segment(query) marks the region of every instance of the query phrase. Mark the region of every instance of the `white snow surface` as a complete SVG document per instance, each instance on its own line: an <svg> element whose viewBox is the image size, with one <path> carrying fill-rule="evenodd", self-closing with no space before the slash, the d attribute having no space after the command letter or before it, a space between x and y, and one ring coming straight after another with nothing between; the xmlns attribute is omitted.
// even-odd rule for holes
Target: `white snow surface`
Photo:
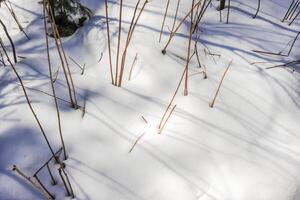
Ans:
<svg viewBox="0 0 300 200"><path fill-rule="evenodd" d="M291 42L299 30L299 20L291 26L280 22L291 0L264 0L257 19L252 19L258 2L250 0L233 0L228 24L225 23L227 10L222 11L223 23L219 23L218 1L213 1L202 21L199 48L201 63L207 67L208 78L204 79L202 74L191 75L201 71L194 56L190 66L189 95L185 97L181 88L174 102L177 106L161 134L157 134L157 126L174 92L184 68L188 42L189 20L184 24L164 55L160 52L168 37L177 2L172 0L162 42L158 41L166 1L156 0L149 1L134 33L128 54L123 87L113 87L110 82L104 1L94 0L80 1L94 12L90 21L73 35L63 40L66 53L82 65L86 65L85 73L81 76L81 70L69 60L76 89L79 105L87 104L84 119L80 109L74 110L65 102L59 101L68 158L64 163L77 199L84 200L300 200L300 81L299 72L284 68L264 69L277 64L299 59L300 42L298 40L290 56L286 57L258 54L251 50L260 50L286 53ZM21 88L11 68L0 66L0 200L29 200L45 198L25 180L12 171L12 165L16 165L30 177L51 155L27 105ZM31 40L27 39L19 30L4 6L0 7L0 17L10 30L19 56L23 56L15 66L26 86L51 93L47 63L41 4L33 0L11 0L14 9ZM61 148L53 98L42 93L28 89L28 94L54 149ZM51 169L59 183L52 187L46 169L40 175L41 180L57 199L67 199L63 185L58 176L56 163L51 162ZM114 66L117 44L118 2L109 1L109 6ZM136 0L124 0L124 14L122 35L123 47ZM59 97L68 100L68 94L62 70L60 70L55 86ZM214 108L209 107L223 72L231 60L233 61L219 93ZM177 23L185 16L191 5L191 0L181 0ZM50 43L54 73L60 65L53 38ZM132 79L128 81L129 69L136 53L138 58L133 70ZM132 152L127 153L141 133L145 133ZM0 37L4 40L11 56L11 48L1 28ZM222 57L205 55L204 48ZM148 125L142 120L142 116L147 119ZM102 52L104 57L98 64ZM256 64L252 62L269 62Z"/></svg>

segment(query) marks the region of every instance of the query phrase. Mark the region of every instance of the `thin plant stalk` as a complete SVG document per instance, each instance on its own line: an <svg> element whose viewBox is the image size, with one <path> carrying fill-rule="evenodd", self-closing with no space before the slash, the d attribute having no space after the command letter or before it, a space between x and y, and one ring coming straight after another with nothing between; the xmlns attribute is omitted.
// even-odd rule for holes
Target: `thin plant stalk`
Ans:
<svg viewBox="0 0 300 200"><path fill-rule="evenodd" d="M159 134L161 134L166 124L174 111L177 105L173 106L168 116L162 126L159 131Z"/></svg>
<svg viewBox="0 0 300 200"><path fill-rule="evenodd" d="M21 85L24 95L26 99L26 101L33 115L35 120L37 123L44 138L51 153L54 157L57 162L59 162L59 159L55 157L54 151L53 150L48 139L44 130L37 115L32 106L26 90L22 80L20 76L15 67L11 61L4 47L4 45L1 39L0 40L0 44L3 50L8 62L13 70L19 81L19 82Z"/></svg>
<svg viewBox="0 0 300 200"><path fill-rule="evenodd" d="M256 18L259 12L261 4L261 0L258 0L258 5L257 10L254 16L252 17L255 18Z"/></svg>
<svg viewBox="0 0 300 200"><path fill-rule="evenodd" d="M16 63L18 62L17 57L16 51L12 38L11 38L5 25L0 18L0 24L1 24L6 35L11 45L13 52L14 62Z"/></svg>
<svg viewBox="0 0 300 200"><path fill-rule="evenodd" d="M300 32L298 32L298 33L293 41L293 42L291 46L287 55L288 56L289 56L298 38L300 34Z"/></svg>
<svg viewBox="0 0 300 200"><path fill-rule="evenodd" d="M47 30L46 12L47 6L46 1L44 0L44 6L43 10L44 16L44 25L45 39L47 54L48 67L49 73L50 81L53 97L55 104L56 111L57 117L57 122L61 141L65 160L67 159L67 155L64 141L63 136L62 130L61 119L58 102L56 97L56 93L55 88L53 81L52 72L51 60L49 48L49 40Z"/></svg>
<svg viewBox="0 0 300 200"><path fill-rule="evenodd" d="M54 200L53 196L48 194L44 189L40 186L30 177L26 175L15 165L13 165L13 169L12 170L16 172L19 175L29 182L32 186L45 196L48 200Z"/></svg>
<svg viewBox="0 0 300 200"><path fill-rule="evenodd" d="M166 17L168 12L170 1L171 0L167 0L167 3L166 8L164 14L163 20L160 32L159 42L161 42L162 35L165 23Z"/></svg>
<svg viewBox="0 0 300 200"><path fill-rule="evenodd" d="M121 41L121 35L122 31L121 33L122 27L122 14L123 4L123 0L120 0L119 18L119 23L118 38L117 49L116 62L116 66L115 81L115 85L118 85L118 79L119 75L118 77L119 69L119 56Z"/></svg>
<svg viewBox="0 0 300 200"><path fill-rule="evenodd" d="M67 74L70 80L71 85L73 94L74 102L74 107L72 108L78 109L77 105L77 101L75 88L73 80L70 69L66 54L64 50L63 43L62 43L60 35L55 21L54 14L51 7L50 2L49 4L49 8L50 8L48 13L50 13L51 20L53 25L54 34L58 40L59 42L59 46L57 48L59 52L61 50L64 60L65 64L66 64ZM61 61L62 63L63 61L63 60L60 55Z"/></svg>
<svg viewBox="0 0 300 200"><path fill-rule="evenodd" d="M34 177L41 187L48 195L50 197L52 198L50 199L56 199L54 197L48 190L41 181L36 174Z"/></svg>
<svg viewBox="0 0 300 200"><path fill-rule="evenodd" d="M227 15L227 19L226 23L228 24L229 23L229 19L231 4L231 0L228 0L228 4Z"/></svg>
<svg viewBox="0 0 300 200"><path fill-rule="evenodd" d="M113 85L116 85L114 79L113 75L112 58L111 48L110 31L109 23L108 14L108 0L105 0L105 15L106 19L107 35L108 45L109 61L110 73L111 77L111 81Z"/></svg>
<svg viewBox="0 0 300 200"><path fill-rule="evenodd" d="M293 8L289 15L287 19L290 20L293 18L294 14L297 10L299 6L300 2L300 1L298 1Z"/></svg>
<svg viewBox="0 0 300 200"><path fill-rule="evenodd" d="M175 13L172 27L171 32L171 34L174 30L177 19L179 7L180 5L180 0L178 0L177 3L176 9Z"/></svg>
<svg viewBox="0 0 300 200"><path fill-rule="evenodd" d="M208 105L212 108L213 108L217 97L223 82L226 75L232 63L232 61L230 61L229 65L228 65L223 74L220 82L219 83L217 90L214 96L213 101Z"/></svg>
<svg viewBox="0 0 300 200"><path fill-rule="evenodd" d="M141 134L135 141L131 148L130 147L129 153L131 153L137 144L142 138L145 134L145 132Z"/></svg>
<svg viewBox="0 0 300 200"><path fill-rule="evenodd" d="M6 1L4 1L5 6L6 6L13 18L16 23L17 24L20 31L23 32L23 33L26 37L29 41L30 40L29 36L27 34L24 30L24 29L21 25L16 15L10 2L11 1L6 0ZM7 2L11 5L9 7L6 2L7 1L9 1Z"/></svg>
<svg viewBox="0 0 300 200"><path fill-rule="evenodd" d="M282 20L283 23L285 19L286 21L286 19L290 12L292 7L293 7L293 6L295 2L295 0L293 0L288 9L283 19Z"/></svg>
<svg viewBox="0 0 300 200"><path fill-rule="evenodd" d="M129 30L128 34L127 35L126 43L125 48L123 52L122 57L121 67L120 76L118 84L118 87L121 87L123 78L124 71L125 65L126 60L127 50L131 41L133 33L138 22L142 13L143 12L145 7L148 2L148 0L145 0L143 5L137 17ZM138 3L135 9L137 9L139 2ZM135 18L135 13L134 16ZM133 20L132 21L133 23Z"/></svg>
<svg viewBox="0 0 300 200"><path fill-rule="evenodd" d="M166 52L166 50L171 41L181 26L189 15L191 14L192 10L194 10L198 5L199 4L201 3L201 0L198 0L200 1L193 6L193 7L187 14L179 23L175 29L170 35L168 40L165 46L162 51L163 54L167 53Z"/></svg>
<svg viewBox="0 0 300 200"><path fill-rule="evenodd" d="M182 82L185 74L186 72L186 68L184 68L184 70L182 74L178 84L172 97L171 100L168 105L160 121L158 128L161 129L162 125L162 124L167 113L173 103L175 99L175 97L176 97Z"/></svg>
<svg viewBox="0 0 300 200"><path fill-rule="evenodd" d="M189 65L190 59L189 59L190 57L191 47L193 31L193 12L194 14L193 10L195 9L193 9L195 1L196 0L192 0L191 18L190 29L189 41L188 46L187 59L186 68L185 81L184 92L184 96L187 96L188 94L188 79Z"/></svg>
<svg viewBox="0 0 300 200"><path fill-rule="evenodd" d="M298 11L298 13L296 15L289 24L289 26L292 25L292 24L297 18L300 14L300 11Z"/></svg>

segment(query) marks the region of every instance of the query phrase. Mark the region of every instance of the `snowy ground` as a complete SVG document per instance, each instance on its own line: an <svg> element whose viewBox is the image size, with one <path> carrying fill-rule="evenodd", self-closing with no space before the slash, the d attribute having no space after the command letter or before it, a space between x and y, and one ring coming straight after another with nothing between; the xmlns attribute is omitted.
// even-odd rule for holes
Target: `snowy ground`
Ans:
<svg viewBox="0 0 300 200"><path fill-rule="evenodd" d="M225 24L226 11L223 12L223 22L219 23L219 15L216 9L218 2L214 1L206 13L201 26L202 35L199 45L201 62L207 67L208 78L204 80L202 74L190 76L189 96L184 97L182 87L175 101L177 107L161 135L157 134L157 125L172 96L185 66L185 60L188 41L188 22L184 25L176 39L171 43L166 55L162 55L161 51L167 39L168 28L164 34L162 43L158 43L159 33L165 4L160 0L151 0L142 15L129 50L123 88L113 87L110 83L104 12L104 2L96 0L81 1L93 10L94 15L90 21L72 36L63 40L67 54L78 61L81 65L86 64L86 72L81 76L81 70L73 64L71 66L79 102L82 106L86 101L86 113L83 119L81 110L74 110L60 100L60 107L67 150L69 157L65 164L77 199L82 200L130 200L300 200L300 74L284 68L264 69L267 67L299 58L300 42L297 42L290 57L285 57L257 54L251 50L264 50L276 52L288 50L287 44L294 38L299 30L299 22L290 26L280 21L291 1L273 0L262 1L262 9L257 19L251 19L256 10L256 1L246 0L233 0L229 24ZM21 200L43 199L41 195L11 169L14 164L30 176L50 157L50 153L28 108L20 86L10 67L0 67L0 200ZM18 55L27 57L15 65L26 86L51 93L47 67L41 5L33 0L11 0L18 16L31 40L27 41L24 35L17 30L5 7L0 7L0 17L12 32ZM59 148L60 144L53 98L36 91L27 91L55 150ZM51 186L47 173L43 172L41 179L57 199L66 199L61 181L55 186ZM113 44L114 53L116 45L118 3L110 0L111 28L114 37ZM136 0L125 0L123 43L130 23L130 19ZM214 108L209 107L223 71L232 59L233 63L225 79ZM56 85L58 96L68 100L67 90L61 70ZM172 0L166 24L171 27L177 1ZM179 18L184 17L190 6L190 0L183 0L179 12ZM51 48L55 70L59 64L54 42L51 39ZM138 59L133 71L132 80L128 81L128 71L137 52ZM196 59L192 59L190 74L200 72ZM134 142L142 133L146 133L131 153L127 153ZM207 55L203 51L205 44L214 54L221 54L220 58ZM1 28L0 35L8 45ZM273 62L252 65L253 62ZM144 122L140 116L145 117L149 123ZM103 59L98 62L103 51ZM53 171L58 167L52 164Z"/></svg>

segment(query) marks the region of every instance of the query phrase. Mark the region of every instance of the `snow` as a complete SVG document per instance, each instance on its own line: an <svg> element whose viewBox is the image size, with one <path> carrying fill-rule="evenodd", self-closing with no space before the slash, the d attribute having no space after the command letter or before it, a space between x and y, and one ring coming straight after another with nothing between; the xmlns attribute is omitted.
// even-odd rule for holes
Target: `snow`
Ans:
<svg viewBox="0 0 300 200"><path fill-rule="evenodd" d="M68 156L66 168L77 199L168 200L300 200L300 103L300 81L299 72L284 68L264 69L270 66L298 59L300 44L298 40L289 58L255 53L251 50L258 50L287 53L289 45L299 30L299 21L290 26L280 22L289 4L279 0L262 1L262 6L257 18L251 19L256 10L256 1L231 0L232 7L228 24L225 23L227 10L222 12L223 23L219 23L218 2L213 1L202 21L199 48L201 63L207 67L208 78L204 79L202 73L189 77L189 95L185 98L182 86L174 102L177 106L161 134L158 134L158 124L174 92L185 66L185 61L181 59L186 57L189 27L186 22L168 48L166 56L160 52L167 40L168 28L165 29L162 42L158 43L159 33L165 6L160 0L153 0L148 3L135 31L128 53L123 87L119 88L111 85L110 81L104 6L104 1L90 0L81 2L90 8L94 14L90 21L73 35L63 40L66 53L87 68L82 76L81 70L69 60L80 106L86 102L86 112L83 119L81 109L74 110L65 102L59 101L63 130ZM10 67L0 67L0 200L19 200L43 199L44 197L23 179L10 169L16 164L24 173L31 176L51 155L28 108L20 86ZM30 40L20 33L4 6L0 7L0 17L11 31L18 55L26 57L15 65L26 86L51 93L46 56L41 4L31 0L10 0ZM54 149L60 149L60 143L53 97L28 89L29 96ZM51 168L60 184L52 186L48 174L44 170L39 177L57 199L66 199L64 188L56 172L57 166L51 162ZM110 24L113 37L112 47L115 56L117 46L118 16L119 3L109 1ZM125 0L122 39L124 45L131 17L136 0ZM62 70L55 85L59 97L68 100L68 95ZM231 60L233 61L216 100L214 108L209 107L223 72ZM54 73L60 64L53 39L50 44ZM185 16L191 4L189 0L183 0L180 6L178 20ZM171 1L170 12L166 21L166 26L171 27L177 1ZM190 74L202 71L195 58L191 61ZM132 79L128 82L128 73L137 52L138 58L133 70ZM207 48L222 57L206 55L203 50ZM130 149L139 136L144 134L130 154ZM8 44L5 34L0 30L0 37ZM104 57L98 64L102 52ZM269 62L256 64L252 62Z"/></svg>

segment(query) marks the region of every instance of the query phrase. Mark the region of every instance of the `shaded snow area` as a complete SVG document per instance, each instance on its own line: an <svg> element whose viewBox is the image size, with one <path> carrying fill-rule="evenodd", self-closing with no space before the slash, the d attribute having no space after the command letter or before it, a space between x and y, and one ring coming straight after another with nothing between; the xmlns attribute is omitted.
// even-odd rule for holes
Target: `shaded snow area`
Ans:
<svg viewBox="0 0 300 200"><path fill-rule="evenodd" d="M227 8L222 11L222 23L217 8L220 2L213 0L201 21L198 51L202 69L194 55L189 67L189 96L183 96L183 82L173 103L177 105L160 135L157 127L174 93L186 64L190 22L188 17L167 49L166 56L161 53L170 33L177 4L177 0L171 0L161 43L158 39L167 1L152 0L147 4L134 31L128 50L122 88L111 85L110 74L104 0L82 0L81 3L92 10L93 18L71 36L62 40L70 65L80 109L75 110L65 101L58 100L66 149L69 158L63 162L77 200L300 200L300 81L299 70L285 67L265 68L299 59L300 42L297 40L289 57L255 53L255 50L287 53L299 29L299 19L289 26L281 21L292 0L264 0L256 19L252 18L256 11L258 1L246 0L232 0L229 21L226 25ZM50 158L51 154L27 104L21 87L10 66L4 67L0 62L0 200L28 200L45 199L44 195L16 172L11 167L15 164L26 176L31 176ZM43 24L43 6L34 0L10 0L15 12L30 40L20 31L3 3L0 9L0 18L6 25L15 44L19 62L15 66L26 86L29 97L53 148L56 152L61 146L53 97L42 92L52 94L49 76ZM39 179L57 199L69 199L57 169L58 165L52 160L49 165L57 184L53 186L46 168L39 173ZM114 69L117 48L119 1L108 1L113 65ZM121 45L123 51L136 0L124 0ZM55 84L57 97L69 101L68 91L61 66ZM60 64L54 40L50 37L50 47L54 77ZM176 24L185 17L191 7L191 0L181 0ZM232 60L213 108L209 107L224 71ZM12 50L1 26L0 34L11 58ZM132 71L131 80L128 80L129 71L137 53L137 58ZM69 57L85 68L83 76L81 70ZM205 65L207 72L207 79L202 75ZM134 142L140 137L134 148L129 154Z"/></svg>

